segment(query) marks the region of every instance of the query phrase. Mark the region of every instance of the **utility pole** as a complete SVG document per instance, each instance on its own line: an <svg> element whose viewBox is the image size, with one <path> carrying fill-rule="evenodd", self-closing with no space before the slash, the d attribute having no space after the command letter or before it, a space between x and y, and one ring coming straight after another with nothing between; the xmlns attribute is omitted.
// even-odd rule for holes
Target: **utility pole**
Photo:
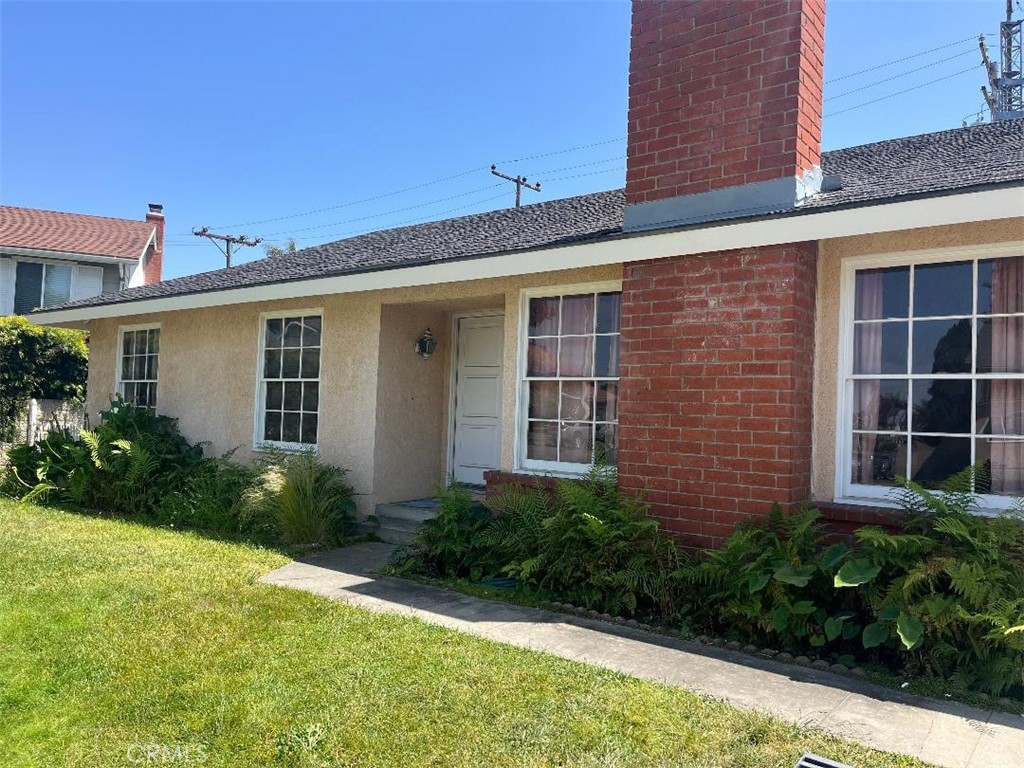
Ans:
<svg viewBox="0 0 1024 768"><path fill-rule="evenodd" d="M260 237L250 240L247 235L236 236L211 233L209 227L203 227L199 229L192 228L192 234L198 237L205 237L209 239L219 248L226 258L226 267L232 267L232 245L239 245L253 247L261 243L263 239ZM222 248L217 241L223 241L226 245Z"/></svg>
<svg viewBox="0 0 1024 768"><path fill-rule="evenodd" d="M540 181L532 185L528 183L526 176L516 176L514 177L506 175L498 171L496 165L491 165L491 173L496 176L516 184L515 208L521 207L521 192L524 187L530 190L537 192L541 192L541 186Z"/></svg>
<svg viewBox="0 0 1024 768"><path fill-rule="evenodd" d="M1024 75L1022 61L1022 20L1013 20L1013 0L1006 0L1006 20L1000 23L1000 53L998 66L990 57L983 36L979 36L979 47L991 90L986 86L982 86L981 91L990 112L992 121L999 121L1024 117Z"/></svg>

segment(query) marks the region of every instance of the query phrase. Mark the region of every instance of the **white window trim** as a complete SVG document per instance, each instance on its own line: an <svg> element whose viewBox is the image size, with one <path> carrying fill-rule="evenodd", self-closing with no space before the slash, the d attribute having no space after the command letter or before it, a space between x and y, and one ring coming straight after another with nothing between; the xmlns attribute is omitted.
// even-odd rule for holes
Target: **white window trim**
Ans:
<svg viewBox="0 0 1024 768"><path fill-rule="evenodd" d="M151 407L156 411L159 405L161 395L160 376L160 358L163 354L163 337L161 323L148 323L119 326L118 330L115 360L115 391L119 397L124 398L122 373L124 333L145 330L155 330L160 331L160 350L157 354L158 359L157 366L157 403Z"/></svg>
<svg viewBox="0 0 1024 768"><path fill-rule="evenodd" d="M866 255L843 259L841 266L839 314L839 346L837 378L834 490L835 502L892 508L898 507L893 496L900 488L855 484L847 480L852 462L852 441L848 439L852 432L852 354L854 322L854 297L856 272L864 269L940 263L976 259L1024 256L1024 239L995 244L920 250ZM979 493L980 514L994 514L1012 507L1013 497ZM1007 374L1011 378L1024 378L1024 374ZM975 380L973 374L964 377Z"/></svg>
<svg viewBox="0 0 1024 768"><path fill-rule="evenodd" d="M529 315L529 302L531 298L569 295L584 293L622 292L622 280L531 287L520 290L517 351L515 416L515 437L513 459L515 470L527 474L579 477L585 475L592 467L591 463L586 465L573 463L530 460L526 458L527 421L526 416L526 382Z"/></svg>
<svg viewBox="0 0 1024 768"><path fill-rule="evenodd" d="M266 450L276 450L296 452L307 451L319 452L319 446L321 442L324 395L323 380L326 326L323 308L300 308L260 313L258 324L258 349L256 359L254 411L253 418L253 449L257 451ZM317 444L269 441L262 438L265 401L265 388L263 384L263 369L266 335L266 321L272 319L308 315L318 315L321 319L320 374L316 380L320 384L319 391L317 417ZM299 381L313 381L310 379L299 379Z"/></svg>

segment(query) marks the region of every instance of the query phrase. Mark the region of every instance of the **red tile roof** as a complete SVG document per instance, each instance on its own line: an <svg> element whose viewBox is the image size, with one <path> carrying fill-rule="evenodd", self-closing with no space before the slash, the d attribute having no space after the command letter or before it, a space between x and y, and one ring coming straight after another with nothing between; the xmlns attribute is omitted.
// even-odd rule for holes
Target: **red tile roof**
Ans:
<svg viewBox="0 0 1024 768"><path fill-rule="evenodd" d="M154 225L150 222L5 206L0 206L0 246L26 248L115 257L136 260L142 255L143 250L154 230Z"/></svg>

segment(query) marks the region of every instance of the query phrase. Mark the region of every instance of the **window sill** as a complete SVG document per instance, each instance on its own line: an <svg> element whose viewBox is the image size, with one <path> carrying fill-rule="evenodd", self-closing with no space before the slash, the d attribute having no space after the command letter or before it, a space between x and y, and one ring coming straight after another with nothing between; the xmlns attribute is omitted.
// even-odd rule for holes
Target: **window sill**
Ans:
<svg viewBox="0 0 1024 768"><path fill-rule="evenodd" d="M271 442L255 442L252 447L253 452L267 454L276 452L281 453L290 453L295 454L307 452L319 453L318 445L314 444L281 443Z"/></svg>

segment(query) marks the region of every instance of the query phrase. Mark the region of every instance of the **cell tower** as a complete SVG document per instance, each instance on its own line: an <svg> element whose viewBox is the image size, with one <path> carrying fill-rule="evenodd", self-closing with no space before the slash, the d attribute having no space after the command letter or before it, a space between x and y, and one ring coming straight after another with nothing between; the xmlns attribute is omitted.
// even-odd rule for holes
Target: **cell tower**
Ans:
<svg viewBox="0 0 1024 768"><path fill-rule="evenodd" d="M983 61L992 91L985 86L980 89L990 110L992 122L1024 117L1024 74L1022 64L1022 23L1024 19L1012 20L1013 0L1006 0L1006 20L1000 24L1000 56L998 65L990 59L983 36L978 38Z"/></svg>

